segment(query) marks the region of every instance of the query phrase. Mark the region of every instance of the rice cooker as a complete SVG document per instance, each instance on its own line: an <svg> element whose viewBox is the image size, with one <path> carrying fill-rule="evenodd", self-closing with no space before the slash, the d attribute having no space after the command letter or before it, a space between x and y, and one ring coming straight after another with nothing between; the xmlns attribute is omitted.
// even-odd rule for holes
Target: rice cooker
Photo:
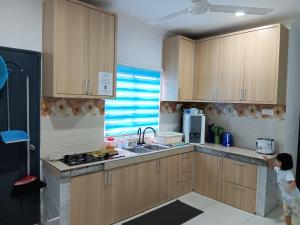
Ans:
<svg viewBox="0 0 300 225"><path fill-rule="evenodd" d="M274 139L264 138L257 138L256 141L256 151L257 153L270 155L274 154L275 148L275 143Z"/></svg>

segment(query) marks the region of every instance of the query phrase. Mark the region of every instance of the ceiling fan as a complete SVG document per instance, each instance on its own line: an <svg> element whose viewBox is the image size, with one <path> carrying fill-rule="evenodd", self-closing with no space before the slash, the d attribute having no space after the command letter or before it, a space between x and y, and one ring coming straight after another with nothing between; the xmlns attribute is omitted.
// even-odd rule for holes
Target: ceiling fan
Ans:
<svg viewBox="0 0 300 225"><path fill-rule="evenodd" d="M149 23L150 25L154 25L182 15L189 14L194 14L198 15L203 14L210 12L231 13L242 16L242 15L246 14L261 15L265 15L273 11L273 9L265 8L247 7L228 5L215 5L211 4L208 0L190 0L190 2L187 8L163 17Z"/></svg>

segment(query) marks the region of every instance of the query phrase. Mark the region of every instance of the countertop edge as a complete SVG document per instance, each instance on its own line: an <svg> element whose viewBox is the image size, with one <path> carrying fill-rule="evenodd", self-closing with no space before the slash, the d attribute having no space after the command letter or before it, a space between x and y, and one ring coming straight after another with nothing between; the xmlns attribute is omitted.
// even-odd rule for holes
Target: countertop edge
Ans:
<svg viewBox="0 0 300 225"><path fill-rule="evenodd" d="M234 152L218 150L210 148L207 146L195 146L195 151L207 154L230 159L238 161L255 165L263 166L267 167L269 165L262 159L246 155L240 154ZM274 156L276 155L272 155L267 157L271 160L276 157Z"/></svg>
<svg viewBox="0 0 300 225"><path fill-rule="evenodd" d="M174 148L164 151L160 151L160 152L143 155L121 159L105 163L104 164L104 170L109 170L118 168L134 164L136 164L144 162L158 159L166 157L189 152L193 152L194 151L194 147L191 145L187 145L189 146L183 146Z"/></svg>
<svg viewBox="0 0 300 225"><path fill-rule="evenodd" d="M54 161L54 162L42 159L43 164L43 168L51 171L53 175L57 176L61 178L68 178L101 171L110 170L126 166L140 163L144 162L158 159L170 156L190 152L201 152L206 154L218 156L223 158L227 158L251 164L262 166L267 166L267 163L263 160L262 155L258 155L254 150L243 148L234 147L230 148L226 148L222 146L210 144L201 145L197 144L190 144L188 145L175 147L164 151L154 152L155 153L137 155L116 159L105 162L101 162L78 167L66 167L60 170L55 164L60 162ZM276 155L270 155L272 156L267 156L270 160L274 159ZM241 153L238 152L240 149Z"/></svg>

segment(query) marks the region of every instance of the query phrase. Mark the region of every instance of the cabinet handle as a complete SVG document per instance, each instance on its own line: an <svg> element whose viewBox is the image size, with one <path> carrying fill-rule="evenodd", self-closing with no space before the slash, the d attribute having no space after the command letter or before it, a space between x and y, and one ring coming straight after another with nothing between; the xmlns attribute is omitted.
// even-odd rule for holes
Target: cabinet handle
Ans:
<svg viewBox="0 0 300 225"><path fill-rule="evenodd" d="M89 80L85 80L85 94L88 95L89 93L88 89L89 87Z"/></svg>
<svg viewBox="0 0 300 225"><path fill-rule="evenodd" d="M244 188L237 186L233 186L235 185L231 186L235 189L242 190L243 192Z"/></svg>
<svg viewBox="0 0 300 225"><path fill-rule="evenodd" d="M94 94L93 93L93 89L92 91L93 86L93 82L91 79L89 82L89 87L90 95Z"/></svg>
<svg viewBox="0 0 300 225"><path fill-rule="evenodd" d="M190 158L190 154L189 153L185 153L182 155L182 159Z"/></svg>
<svg viewBox="0 0 300 225"><path fill-rule="evenodd" d="M113 184L112 183L112 173L113 172L109 171L109 185Z"/></svg>
<svg viewBox="0 0 300 225"><path fill-rule="evenodd" d="M236 162L233 162L234 165L243 166L245 166L245 164Z"/></svg>
<svg viewBox="0 0 300 225"><path fill-rule="evenodd" d="M240 89L240 101L243 101L243 89Z"/></svg>
<svg viewBox="0 0 300 225"><path fill-rule="evenodd" d="M244 89L244 94L243 98L244 96L244 101L246 101L246 95L247 89Z"/></svg>
<svg viewBox="0 0 300 225"><path fill-rule="evenodd" d="M159 159L158 162L158 171L160 175L160 173L161 167L160 169L161 165L161 161Z"/></svg>
<svg viewBox="0 0 300 225"><path fill-rule="evenodd" d="M160 165L160 161L159 158L156 162L156 171L158 175L160 172L160 167L159 169Z"/></svg>
<svg viewBox="0 0 300 225"><path fill-rule="evenodd" d="M213 88L212 90L213 100L215 100L215 93Z"/></svg>
<svg viewBox="0 0 300 225"><path fill-rule="evenodd" d="M107 186L107 176L108 172L106 170L104 173L104 185Z"/></svg>
<svg viewBox="0 0 300 225"><path fill-rule="evenodd" d="M181 92L179 87L178 92L178 98L180 101L181 97Z"/></svg>

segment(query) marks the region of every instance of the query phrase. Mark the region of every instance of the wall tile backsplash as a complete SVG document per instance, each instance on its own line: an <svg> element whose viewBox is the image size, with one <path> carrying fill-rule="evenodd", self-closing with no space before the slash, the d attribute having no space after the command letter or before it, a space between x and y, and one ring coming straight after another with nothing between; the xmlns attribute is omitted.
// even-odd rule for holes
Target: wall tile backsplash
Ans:
<svg viewBox="0 0 300 225"><path fill-rule="evenodd" d="M183 103L173 102L161 102L160 113L175 113L180 111L180 108L189 108L193 107L203 109L205 114L209 116L218 116L243 117L248 117L256 119L272 119L283 120L285 119L286 109L285 105L277 105L243 104L219 103L191 103L187 102ZM265 115L261 113L263 109L273 110L273 115Z"/></svg>
<svg viewBox="0 0 300 225"><path fill-rule="evenodd" d="M62 157L65 154L95 150L103 147L104 133L104 112L105 104L104 100L78 99L50 98L43 98L41 101L41 157L55 159ZM283 130L282 122L284 122L287 108L283 105L265 105L204 103L161 102L160 109L160 117L159 126L161 131L176 131L181 132L181 117L182 109L194 107L203 109L207 117L208 123L217 123L235 134L236 142L239 146L253 148L253 144L257 135L265 137L271 137L278 141L277 145L280 152L283 148L282 134ZM262 115L262 109L273 109L274 116ZM251 126L246 129L243 128L250 122Z"/></svg>
<svg viewBox="0 0 300 225"><path fill-rule="evenodd" d="M104 136L104 100L76 99L52 98L43 98L41 102L41 157L44 158L57 159L62 157L63 155L90 151L99 149L103 146Z"/></svg>
<svg viewBox="0 0 300 225"><path fill-rule="evenodd" d="M41 104L41 113L43 117L52 116L60 116L64 117L73 116L78 117L76 116L91 115L104 115L104 107L105 103L104 100L100 100L96 99L97 100L85 99L72 99L66 98L68 99L58 98L43 98Z"/></svg>

